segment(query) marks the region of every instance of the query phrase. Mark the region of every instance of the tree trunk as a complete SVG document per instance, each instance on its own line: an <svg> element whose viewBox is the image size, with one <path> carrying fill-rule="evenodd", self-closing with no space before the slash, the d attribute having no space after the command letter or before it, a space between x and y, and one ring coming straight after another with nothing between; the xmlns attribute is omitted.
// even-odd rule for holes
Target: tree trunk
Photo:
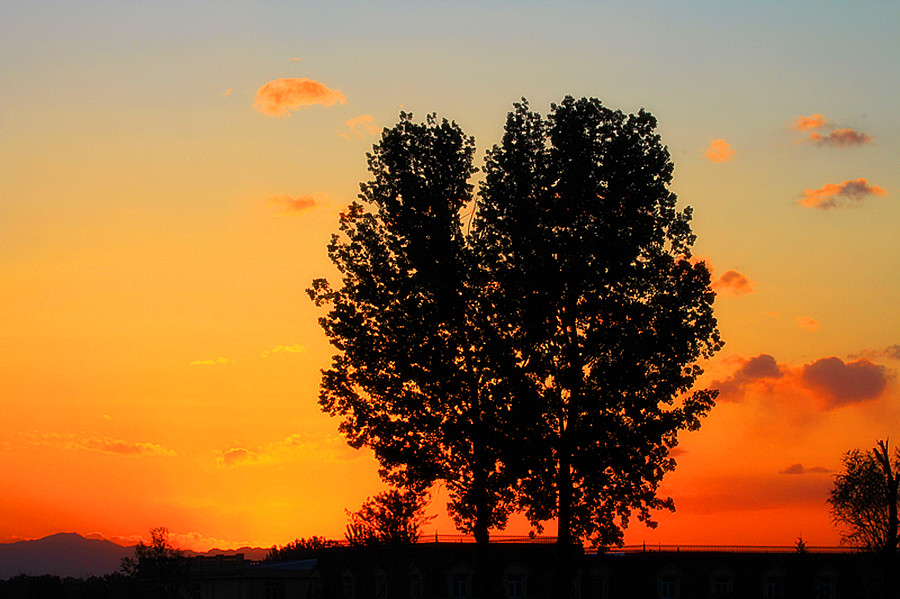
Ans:
<svg viewBox="0 0 900 599"><path fill-rule="evenodd" d="M490 569L491 565L489 557L489 532L492 516L492 509L487 495L488 475L484 452L483 415L480 404L481 397L475 390L477 417L473 443L473 480L475 504L475 522L473 531L475 539L475 559L473 579L473 599L490 599Z"/></svg>
<svg viewBox="0 0 900 599"><path fill-rule="evenodd" d="M578 407L583 383L582 360L577 325L577 301L573 298L568 299L564 317L568 322L567 368L565 372L569 395L560 424L558 469L557 478L558 509L557 558L557 599L569 599L575 596L575 572L572 527L572 501L573 497L572 458L574 448L579 441L576 436Z"/></svg>
<svg viewBox="0 0 900 599"><path fill-rule="evenodd" d="M896 572L898 541L898 501L900 497L900 481L894 471L890 456L890 450L888 441L879 441L874 453L884 472L887 493L888 523L888 528L882 553L883 585L884 597L896 598Z"/></svg>
<svg viewBox="0 0 900 599"><path fill-rule="evenodd" d="M475 542L475 560L473 580L473 599L490 599L491 568L489 534L490 512L486 502L482 501L476 507L476 520L474 532Z"/></svg>
<svg viewBox="0 0 900 599"><path fill-rule="evenodd" d="M559 507L558 516L557 549L556 553L557 565L557 591L556 595L558 599L568 599L572 596L573 580L573 573L571 551L572 544L571 525L571 501L572 489L571 470L568 450L562 448L560 452L559 469L557 476L557 486Z"/></svg>

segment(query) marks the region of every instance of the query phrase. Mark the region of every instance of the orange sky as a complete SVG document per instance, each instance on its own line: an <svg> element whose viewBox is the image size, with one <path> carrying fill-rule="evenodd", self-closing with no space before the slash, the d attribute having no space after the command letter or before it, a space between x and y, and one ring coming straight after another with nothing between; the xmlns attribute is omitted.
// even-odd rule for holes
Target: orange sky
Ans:
<svg viewBox="0 0 900 599"><path fill-rule="evenodd" d="M299 536L341 537L348 510L382 489L370 454L349 449L316 403L319 372L331 355L305 290L313 278L335 275L324 251L340 209L355 197L375 135L403 110L452 118L477 139L478 157L499 139L505 114L523 94L542 112L566 94L596 96L615 109L652 111L676 164L674 190L695 212L696 249L715 271L716 311L726 345L702 381L722 389L722 399L698 432L682 436L678 469L663 482L679 508L652 531L636 525L626 536L627 543L792 544L801 533L810 545L837 543L824 501L843 452L889 436L900 441L900 323L895 310L900 288L898 141L897 4L628 2L602 7L586 3L411 4L272 5L3 2L0 23L0 426L0 541L40 537L63 530L131 541L162 524L186 548L283 544ZM453 533L436 489L431 532ZM527 532L519 518L507 532Z"/></svg>

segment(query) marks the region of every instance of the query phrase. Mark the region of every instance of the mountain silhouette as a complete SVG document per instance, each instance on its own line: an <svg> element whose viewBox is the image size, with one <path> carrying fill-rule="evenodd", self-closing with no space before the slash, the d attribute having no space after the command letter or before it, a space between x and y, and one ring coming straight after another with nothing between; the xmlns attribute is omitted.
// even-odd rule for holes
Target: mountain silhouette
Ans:
<svg viewBox="0 0 900 599"><path fill-rule="evenodd" d="M122 557L134 557L134 546L125 547L107 540L88 539L76 533L58 533L40 539L0 544L0 579L7 579L21 574L36 575L50 574L65 577L86 578L92 576L102 576L119 570ZM247 559L255 560L264 558L267 549L243 547L236 550L227 551L215 549L202 553L187 551L183 552L188 556L243 553Z"/></svg>
<svg viewBox="0 0 900 599"><path fill-rule="evenodd" d="M76 533L58 533L36 540L22 541L0 545L0 579L10 578L19 574L39 575L46 574L75 577L101 576L118 570L122 558L134 555L134 547L125 547L106 540L87 539Z"/></svg>

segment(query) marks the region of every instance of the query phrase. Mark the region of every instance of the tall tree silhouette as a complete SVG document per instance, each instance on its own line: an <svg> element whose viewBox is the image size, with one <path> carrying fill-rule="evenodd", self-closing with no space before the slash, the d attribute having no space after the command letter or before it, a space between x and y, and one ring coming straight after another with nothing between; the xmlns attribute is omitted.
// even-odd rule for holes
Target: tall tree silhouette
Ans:
<svg viewBox="0 0 900 599"><path fill-rule="evenodd" d="M714 298L706 265L691 260L690 210L676 211L676 196L667 189L674 169L649 112L628 115L604 107L598 100L565 98L546 118L530 111L523 100L508 117L504 138L488 155L471 236L464 232L459 211L472 202L473 142L454 124L432 118L416 125L408 114L384 134L368 158L373 180L362 185L361 200L346 211L328 250L343 279L337 290L322 279L314 281L309 295L330 312L319 321L338 353L323 375L320 403L325 411L342 418L341 429L354 447L371 446L389 483L419 491L442 479L450 492L450 511L461 529L472 531L483 548L490 528L503 525L511 509L522 509L535 525L557 517L563 597L569 593L568 548L579 538L606 544L619 543L632 514L652 526L653 509L673 509L672 499L657 497L658 484L676 464L670 455L680 430L694 429L714 403L715 391L690 391L701 372L698 362L722 347L711 306Z"/></svg>
<svg viewBox="0 0 900 599"><path fill-rule="evenodd" d="M713 314L709 272L702 262L691 262L690 210L676 211L676 196L668 188L674 166L655 131L656 121L647 111L626 115L603 106L599 100L566 98L545 118L530 111L524 99L508 116L503 141L489 152L476 225L479 258L494 282L495 304L515 340L519 365L540 393L542 419L529 440L528 473L522 478L520 501L533 523L558 518L558 539L562 549L581 537L603 544L620 543L632 513L652 526L651 509L674 509L672 499L657 497L658 484L676 464L670 455L680 430L698 428L701 417L714 405L715 391L689 391L701 372L697 362L722 346ZM561 554L561 569L571 561Z"/></svg>
<svg viewBox="0 0 900 599"><path fill-rule="evenodd" d="M485 288L459 214L471 202L474 142L456 124L430 116L425 123L414 123L410 114L401 113L398 125L384 131L367 160L372 180L361 185L360 202L355 202L340 217L340 233L332 238L328 253L342 275L341 287L332 288L325 279L316 279L308 293L316 303L329 309L319 321L337 352L330 368L323 372L320 401L323 410L342 419L340 429L353 447L369 446L379 461L382 478L395 485L420 492L436 481L443 481L449 493L449 510L460 530L473 532L483 557L491 527L503 527L512 506L513 480L504 460L514 376L501 371L514 365L509 353L497 349L501 337L480 291Z"/></svg>
<svg viewBox="0 0 900 599"><path fill-rule="evenodd" d="M888 441L878 441L875 448L866 452L856 449L846 452L842 458L844 470L836 476L828 500L832 517L835 523L843 526L842 540L846 543L881 555L884 571L884 597L894 596L896 589L896 571L900 541L900 523L897 518L900 507L900 449L896 450L892 458Z"/></svg>

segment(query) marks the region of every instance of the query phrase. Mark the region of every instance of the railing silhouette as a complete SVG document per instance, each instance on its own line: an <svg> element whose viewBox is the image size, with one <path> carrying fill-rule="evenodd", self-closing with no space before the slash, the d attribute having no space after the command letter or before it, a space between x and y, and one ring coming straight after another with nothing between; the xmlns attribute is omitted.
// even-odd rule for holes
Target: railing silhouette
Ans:
<svg viewBox="0 0 900 599"><path fill-rule="evenodd" d="M779 545L695 545L663 544L643 544L639 545L627 545L619 548L613 547L607 548L606 553L619 553L670 552L709 552L736 553L800 553L796 545L783 546ZM801 552L812 553L833 553L837 554L850 553L858 550L851 547L843 546L814 546L806 545Z"/></svg>
<svg viewBox="0 0 900 599"><path fill-rule="evenodd" d="M783 554L794 553L843 554L859 552L859 548L847 546L822 546L804 545L801 552L796 545L714 545L641 543L643 544L604 547L593 549L586 545L585 550L589 553L603 553L611 555L670 552L671 553L687 552L704 553L730 553ZM491 535L490 540L492 544L512 543L525 544L555 544L558 538L554 536L524 535ZM451 544L455 543L464 544L476 542L473 536L461 534L450 534L430 533L421 535L417 542L421 544L433 544L438 543ZM326 547L347 547L351 544L345 539L326 541Z"/></svg>
<svg viewBox="0 0 900 599"><path fill-rule="evenodd" d="M798 553L797 545L707 545L685 544L645 544L601 548L596 552L612 554L624 554L659 552L693 552L752 553ZM491 543L526 543L549 544L555 543L557 538L552 536L504 535L491 535L490 539ZM423 535L419 538L418 543L475 543L474 537L460 534L443 534L433 533ZM834 554L853 553L859 549L846 546L819 546L805 545L803 551L810 553L830 553Z"/></svg>

